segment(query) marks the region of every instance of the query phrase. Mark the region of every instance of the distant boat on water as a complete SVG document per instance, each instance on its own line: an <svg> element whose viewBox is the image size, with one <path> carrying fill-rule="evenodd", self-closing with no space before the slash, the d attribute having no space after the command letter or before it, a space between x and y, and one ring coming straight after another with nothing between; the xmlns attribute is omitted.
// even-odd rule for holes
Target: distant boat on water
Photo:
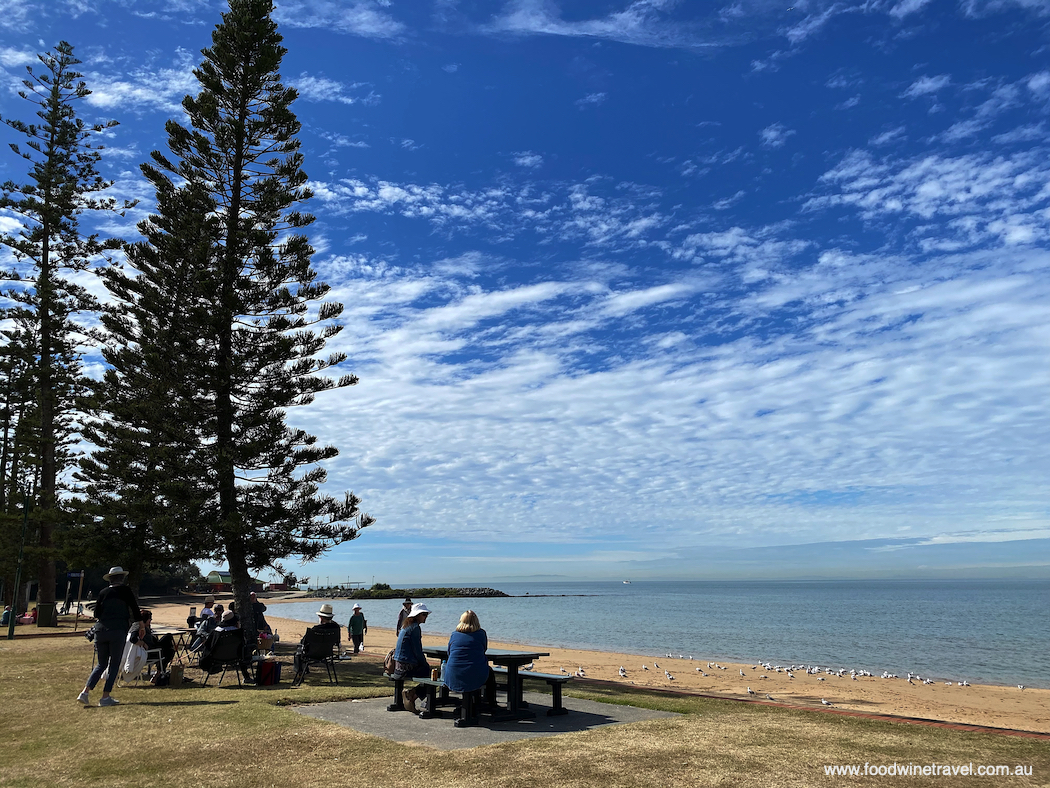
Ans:
<svg viewBox="0 0 1050 788"><path fill-rule="evenodd" d="M623 584L631 584L631 581L629 580L625 580L624 579Z"/></svg>

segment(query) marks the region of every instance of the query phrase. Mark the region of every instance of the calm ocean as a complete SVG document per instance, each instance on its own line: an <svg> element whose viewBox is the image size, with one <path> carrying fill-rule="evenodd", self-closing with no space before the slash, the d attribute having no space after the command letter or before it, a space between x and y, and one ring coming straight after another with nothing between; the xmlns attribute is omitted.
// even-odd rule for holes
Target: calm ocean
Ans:
<svg viewBox="0 0 1050 788"><path fill-rule="evenodd" d="M474 608L492 640L658 656L668 653L690 655L699 660L814 664L904 674L909 671L939 679L1050 688L1050 581L997 581L637 582L493 584L512 598L423 599L433 612L424 628L433 635L452 632L463 609ZM369 623L393 629L400 601L361 601ZM316 602L273 605L270 614L313 622ZM337 599L333 604L338 622L346 624L353 602Z"/></svg>

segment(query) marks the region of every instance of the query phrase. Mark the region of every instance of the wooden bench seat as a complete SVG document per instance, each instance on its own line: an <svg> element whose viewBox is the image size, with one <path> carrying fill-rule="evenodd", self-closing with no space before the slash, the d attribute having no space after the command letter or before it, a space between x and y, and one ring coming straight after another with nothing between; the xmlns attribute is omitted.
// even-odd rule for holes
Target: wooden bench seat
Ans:
<svg viewBox="0 0 1050 788"><path fill-rule="evenodd" d="M518 675L519 679L527 678L544 681L551 686L552 694L552 708L547 711L547 716L553 716L567 714L568 710L562 705L562 687L573 677L565 674L548 674L535 671L519 670ZM506 676L508 672L507 668L494 666L493 671L497 677Z"/></svg>
<svg viewBox="0 0 1050 788"><path fill-rule="evenodd" d="M428 709L420 714L420 718L431 718L437 705L458 705L458 699L450 699L448 694L449 690L442 681L429 678L399 677L384 672L383 676L394 682L394 702L388 706L388 711L405 711L402 694L406 680L415 685L427 687Z"/></svg>

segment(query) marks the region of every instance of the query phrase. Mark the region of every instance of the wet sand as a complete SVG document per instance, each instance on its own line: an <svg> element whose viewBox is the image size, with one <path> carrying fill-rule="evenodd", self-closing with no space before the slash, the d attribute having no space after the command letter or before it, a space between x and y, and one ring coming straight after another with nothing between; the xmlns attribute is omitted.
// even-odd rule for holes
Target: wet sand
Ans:
<svg viewBox="0 0 1050 788"><path fill-rule="evenodd" d="M908 684L905 678L857 677L822 674L810 675L803 670L793 671L794 678L759 665L724 662L702 654L655 658L628 654L545 647L529 644L552 654L535 662L534 671L575 674L582 668L585 675L580 681L595 679L663 690L685 691L729 698L753 698L802 707L823 708L822 698L840 709L1010 729L1050 733L1050 690L986 685L946 686L943 680L930 685ZM268 606L266 618L284 643L297 642L311 623L279 617L281 600L262 599ZM380 659L395 643L394 629L371 626L365 638L365 656ZM189 604L151 605L157 623L184 627ZM448 636L424 636L424 645L445 645ZM490 632L492 647L516 648L519 644L499 643ZM619 666L625 667L626 678L619 677ZM749 697L748 686L757 694ZM290 601L310 601L300 597Z"/></svg>

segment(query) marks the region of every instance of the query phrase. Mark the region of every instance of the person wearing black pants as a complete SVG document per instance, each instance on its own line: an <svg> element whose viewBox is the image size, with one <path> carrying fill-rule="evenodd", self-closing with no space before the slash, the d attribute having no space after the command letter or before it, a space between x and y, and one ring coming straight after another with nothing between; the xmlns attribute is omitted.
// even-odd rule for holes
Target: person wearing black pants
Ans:
<svg viewBox="0 0 1050 788"><path fill-rule="evenodd" d="M95 624L92 629L98 661L77 700L86 705L90 705L89 692L94 688L105 672L106 678L99 706L105 707L118 705L118 701L111 697L110 693L120 673L120 664L129 627L134 622L139 622L138 634L141 639L145 634L145 626L140 608L133 592L125 583L128 572L117 566L110 569L103 579L109 581L110 585L101 591L94 609Z"/></svg>

